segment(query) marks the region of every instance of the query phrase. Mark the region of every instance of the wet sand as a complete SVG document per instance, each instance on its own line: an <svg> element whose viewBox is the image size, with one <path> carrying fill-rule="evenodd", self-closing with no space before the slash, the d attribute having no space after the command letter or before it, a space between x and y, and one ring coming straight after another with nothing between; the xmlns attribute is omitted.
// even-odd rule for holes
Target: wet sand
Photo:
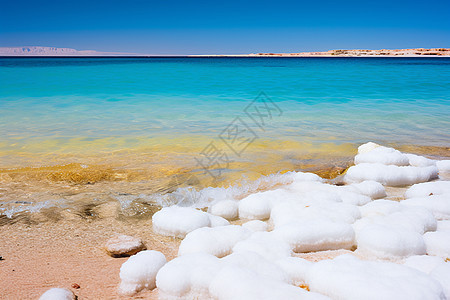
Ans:
<svg viewBox="0 0 450 300"><path fill-rule="evenodd" d="M1 227L1 233L0 254L4 260L0 261L0 283L1 299L36 299L48 289L54 287L61 287L70 289L81 299L127 299L127 297L120 297L118 291L120 266L128 258L112 258L103 250L103 246L108 239L118 233L126 234L140 237L145 241L147 248L163 252L169 260L176 256L179 240L160 236L153 234L150 220L141 223L103 219L99 221L81 220L77 222L49 222L33 225L18 223ZM133 298L157 299L157 292L146 291ZM80 289L75 289L70 286L75 283L79 285Z"/></svg>
<svg viewBox="0 0 450 300"><path fill-rule="evenodd" d="M170 260L176 257L181 240L162 236L153 233L151 224L151 220L118 220L110 218L105 218L98 220L88 220L49 222L31 225L19 222L1 227L2 242L0 246L0 254L4 260L0 261L0 283L1 299L36 299L48 289L54 287L60 287L70 289L81 299L158 299L158 290L144 291L133 297L121 296L118 292L120 267L128 258L113 258L107 255L103 247L106 241L117 234L125 234L143 238L148 249L160 251ZM347 250L338 250L312 253L300 253L295 256L314 261L332 258L345 253L352 253ZM79 284L79 289L72 288L72 284Z"/></svg>

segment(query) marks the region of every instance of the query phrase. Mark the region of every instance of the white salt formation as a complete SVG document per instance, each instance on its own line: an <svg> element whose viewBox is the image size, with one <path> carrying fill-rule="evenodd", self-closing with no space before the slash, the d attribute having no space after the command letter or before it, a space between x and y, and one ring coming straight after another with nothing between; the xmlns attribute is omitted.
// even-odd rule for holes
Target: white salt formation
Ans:
<svg viewBox="0 0 450 300"><path fill-rule="evenodd" d="M432 182L429 182L425 183L415 184L409 188L408 189L405 193L405 198L418 198L425 197L433 195L437 195L450 194L450 181L436 181Z"/></svg>
<svg viewBox="0 0 450 300"><path fill-rule="evenodd" d="M249 221L241 225L244 227L254 232L257 231L268 231L269 227L267 223L259 220L251 220L253 221Z"/></svg>
<svg viewBox="0 0 450 300"><path fill-rule="evenodd" d="M220 201L215 204L211 206L208 212L214 215L219 216L228 220L233 220L237 218L238 216L238 210L239 202L234 200L223 200L225 201Z"/></svg>
<svg viewBox="0 0 450 300"><path fill-rule="evenodd" d="M198 228L216 226L222 226L230 223L221 217L212 215L196 209L188 207L171 206L162 209L153 215L152 222L154 231L159 234L164 235L182 238L186 237L186 234Z"/></svg>
<svg viewBox="0 0 450 300"><path fill-rule="evenodd" d="M221 226L212 228L206 227L197 229L189 233L181 243L179 249L178 255L201 252L199 253L207 253L219 257L219 258L230 254L233 247L236 243L249 237L251 233L251 231L241 226L233 225Z"/></svg>
<svg viewBox="0 0 450 300"><path fill-rule="evenodd" d="M273 232L278 238L290 245L293 252L305 252L342 249L351 249L354 244L355 234L351 225L344 222L335 222L324 219L316 219L318 220L299 221L295 221L276 228Z"/></svg>
<svg viewBox="0 0 450 300"><path fill-rule="evenodd" d="M423 272L427 274L430 274L434 269L440 265L445 263L444 259L443 259L439 257L426 255L419 255L415 256L411 256L407 258L404 262L404 265L418 270Z"/></svg>
<svg viewBox="0 0 450 300"><path fill-rule="evenodd" d="M41 300L75 300L76 298L72 291L62 288L52 288L48 290L38 299Z"/></svg>
<svg viewBox="0 0 450 300"><path fill-rule="evenodd" d="M290 279L291 284L297 286L306 285L307 275L313 265L313 263L304 259L296 257L286 257L277 261L276 260L276 264L287 274Z"/></svg>
<svg viewBox="0 0 450 300"><path fill-rule="evenodd" d="M437 224L437 230L442 231L450 231L450 220L446 220L444 221L438 221Z"/></svg>
<svg viewBox="0 0 450 300"><path fill-rule="evenodd" d="M210 295L217 299L244 299L253 300L276 299L321 300L331 300L327 297L316 293L308 292L303 289L286 283L281 281L273 280L264 276L262 276L246 268L236 266L231 267L225 267L215 278L209 287Z"/></svg>
<svg viewBox="0 0 450 300"><path fill-rule="evenodd" d="M450 299L450 263L442 263L435 268L430 272L430 276L439 282L442 286L447 300Z"/></svg>
<svg viewBox="0 0 450 300"><path fill-rule="evenodd" d="M450 193L445 195L433 195L426 197L416 198L412 198L401 201L402 204L426 208L433 213L434 217L438 220L450 220Z"/></svg>
<svg viewBox="0 0 450 300"><path fill-rule="evenodd" d="M237 243L233 248L233 253L246 252L254 252L271 261L291 256L292 252L292 247L286 242L281 239L273 232L255 232L248 238Z"/></svg>
<svg viewBox="0 0 450 300"><path fill-rule="evenodd" d="M370 151L369 151L356 155L354 160L355 164L370 163L378 163L386 165L407 166L411 163L410 162L408 156L395 149L382 146L379 146Z"/></svg>
<svg viewBox="0 0 450 300"><path fill-rule="evenodd" d="M367 180L371 180L376 181L388 186L404 186L436 179L438 175L438 170L436 166L420 167L406 166L386 165L378 163L363 163L349 168L345 176L345 180L350 183L355 182L359 182Z"/></svg>
<svg viewBox="0 0 450 300"><path fill-rule="evenodd" d="M372 143L362 145L358 149L358 154L355 158L355 165L349 168L345 176L345 181L348 183L370 180L376 181L388 186L404 186L428 181L437 178L439 170L435 161L415 155L407 154L402 153L392 148L385 147Z"/></svg>
<svg viewBox="0 0 450 300"><path fill-rule="evenodd" d="M120 277L121 281L119 289L122 294L128 295L132 295L144 289L151 289L155 288L155 280L158 272L166 263L166 259L164 255L158 251L146 250L147 251L142 251L137 254L132 256L124 263L122 265L120 269Z"/></svg>
<svg viewBox="0 0 450 300"><path fill-rule="evenodd" d="M364 227L358 234L357 241L358 248L357 251L362 254L369 256L386 259L407 257L413 255L426 254L426 247L422 236L415 231L375 224L372 224Z"/></svg>
<svg viewBox="0 0 450 300"><path fill-rule="evenodd" d="M213 278L220 271L220 260L216 257L212 255L203 253L194 253L192 254L185 254L167 263L158 273L156 279L156 283L159 293L162 298L167 297L182 297L186 299L192 299L196 298L201 299L207 298L209 294L209 286Z"/></svg>
<svg viewBox="0 0 450 300"><path fill-rule="evenodd" d="M384 187L381 183L374 181L373 181L367 180L369 181L364 181L356 184L352 184L346 187L351 191L353 191L353 192L362 194L367 196L374 200L374 199L378 199L383 198L387 196L386 191Z"/></svg>
<svg viewBox="0 0 450 300"><path fill-rule="evenodd" d="M362 261L350 255L344 255L331 260L325 260L314 264L311 268L307 275L307 282L311 291L315 291L326 295L334 299L346 299L350 300L371 299L413 300L430 299L445 299L445 297L442 285L436 280L422 272L397 264L385 262L373 261Z"/></svg>
<svg viewBox="0 0 450 300"><path fill-rule="evenodd" d="M412 185L405 193L406 200L401 201L402 204L424 208L432 212L434 216L437 220L450 220L450 181L437 181L433 182L430 182Z"/></svg>
<svg viewBox="0 0 450 300"><path fill-rule="evenodd" d="M438 168L440 172L450 172L450 160L443 160L441 161L436 161L436 165Z"/></svg>
<svg viewBox="0 0 450 300"><path fill-rule="evenodd" d="M183 238L176 258L164 265L165 259L150 259L146 262L133 263L130 257L130 267L123 266L123 291L133 293L144 287L153 288L155 275L160 298L177 299L396 299L450 299L450 221L450 181L439 179L439 172L449 171L447 161L438 161L371 143L359 146L354 164L343 177L346 185L338 186L313 174L298 172L266 177L251 188L209 188L198 192L200 200L191 207L170 206L164 208L153 216L153 228L156 233ZM354 253L339 256L337 250ZM301 256L318 262L309 261L295 256ZM208 208L207 213L196 208ZM178 202L190 203L192 199Z"/></svg>
<svg viewBox="0 0 450 300"><path fill-rule="evenodd" d="M426 246L426 250L427 254L441 257L446 258L450 258L450 231L438 231L432 232L428 232L423 236Z"/></svg>

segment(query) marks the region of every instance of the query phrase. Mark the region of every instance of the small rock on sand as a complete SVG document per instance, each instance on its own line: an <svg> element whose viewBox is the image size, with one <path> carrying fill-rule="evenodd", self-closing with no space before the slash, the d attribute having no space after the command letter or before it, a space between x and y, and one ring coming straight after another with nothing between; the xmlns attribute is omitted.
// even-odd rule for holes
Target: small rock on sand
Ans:
<svg viewBox="0 0 450 300"><path fill-rule="evenodd" d="M70 286L75 289L79 289L80 287L80 285L76 283L74 283Z"/></svg>
<svg viewBox="0 0 450 300"><path fill-rule="evenodd" d="M146 248L142 240L138 238L130 236L124 235L119 235L119 236L112 238L105 243L105 248L108 254L113 257L121 257L134 255L140 251L145 250Z"/></svg>

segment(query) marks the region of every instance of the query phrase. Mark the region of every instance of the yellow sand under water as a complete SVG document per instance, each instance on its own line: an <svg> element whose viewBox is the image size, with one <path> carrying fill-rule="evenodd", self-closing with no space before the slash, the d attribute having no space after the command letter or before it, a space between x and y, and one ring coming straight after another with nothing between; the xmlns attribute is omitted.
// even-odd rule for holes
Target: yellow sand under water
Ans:
<svg viewBox="0 0 450 300"><path fill-rule="evenodd" d="M43 141L27 146L25 151L8 151L0 152L0 156L4 158L0 167L0 178L2 182L14 181L45 180L51 182L67 182L73 184L91 184L103 181L122 181L135 182L145 180L153 181L177 174L182 174L196 170L201 174L202 168L195 159L201 159L203 150L212 140L205 137L193 137L189 139L153 139L144 144L140 142L138 147L121 149L118 140L112 146L110 138L93 141L72 140L63 147L55 147L55 141ZM336 175L346 167L348 162L355 153L355 146L350 144L337 145L332 143L325 143L317 145L292 141L266 140L259 140L252 143L240 157L228 149L223 149L229 158L226 170L222 170L219 185L227 185L243 175L253 178L282 171L295 170L315 171L327 177L332 177Z"/></svg>
<svg viewBox="0 0 450 300"><path fill-rule="evenodd" d="M0 217L0 224L6 224L21 219L31 223L61 218L69 218L67 211L75 215L89 218L102 217L102 213L123 215L116 202L124 203L133 202L132 207L124 217L150 217L156 208L145 199L145 195L170 193L181 187L191 186L197 189L208 187L227 187L231 185L245 184L261 177L279 172L296 171L313 172L324 178L333 178L343 173L352 163L353 158L357 151L357 145L347 144L322 143L318 144L286 140L256 140L239 157L230 150L225 151L231 160L226 169L214 170L216 178L212 177L200 167L195 159L201 158L201 153L211 141L218 143L219 141L199 136L181 139L157 138L146 141L136 139L135 148L120 148L127 143L112 139L106 139L91 141L73 140L63 146L55 147L55 143L39 143L16 152L0 152L0 157L4 158L0 167L0 208L17 209L19 213L13 218ZM403 146L394 145L401 150L440 157L450 156L449 148L438 147ZM36 209L41 212L47 211L47 216L31 216L26 212L21 213L22 208L50 201L52 209Z"/></svg>

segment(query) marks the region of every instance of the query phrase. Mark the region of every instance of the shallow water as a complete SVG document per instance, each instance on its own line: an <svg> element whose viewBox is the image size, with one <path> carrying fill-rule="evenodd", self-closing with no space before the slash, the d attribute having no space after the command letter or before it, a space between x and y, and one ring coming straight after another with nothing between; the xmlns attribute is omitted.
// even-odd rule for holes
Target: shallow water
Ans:
<svg viewBox="0 0 450 300"><path fill-rule="evenodd" d="M171 192L180 186L226 186L244 179L251 180L280 171L299 170L314 171L326 177L336 176L349 165L358 145L368 141L404 148L411 152L441 157L449 156L450 136L450 60L445 58L0 58L0 213L10 216L16 213L50 207L88 212L90 206L117 201L122 205L134 197L137 211L146 209L154 194ZM217 153L225 154L227 159L203 169L206 162ZM233 129L240 131L239 135L233 136Z"/></svg>

